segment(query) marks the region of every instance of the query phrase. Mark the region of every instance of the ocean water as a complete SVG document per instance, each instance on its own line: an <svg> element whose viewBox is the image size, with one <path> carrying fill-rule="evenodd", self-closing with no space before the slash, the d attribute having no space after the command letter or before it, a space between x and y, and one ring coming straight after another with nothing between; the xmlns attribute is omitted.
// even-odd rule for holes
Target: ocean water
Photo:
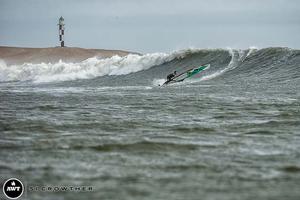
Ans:
<svg viewBox="0 0 300 200"><path fill-rule="evenodd" d="M232 199L300 199L300 51L286 48L267 48L242 50L226 49L187 49L170 53L157 53L142 55L117 56L107 59L91 58L80 63L30 64L7 66L4 62L0 62L0 169L1 181L13 177L20 179L28 187L23 195L23 199L111 199L126 200L159 199L163 200ZM197 66L210 62L210 68L192 78L180 83L160 87L168 73L185 70L192 66ZM31 186L46 187L65 186L91 186L93 191L30 191Z"/></svg>

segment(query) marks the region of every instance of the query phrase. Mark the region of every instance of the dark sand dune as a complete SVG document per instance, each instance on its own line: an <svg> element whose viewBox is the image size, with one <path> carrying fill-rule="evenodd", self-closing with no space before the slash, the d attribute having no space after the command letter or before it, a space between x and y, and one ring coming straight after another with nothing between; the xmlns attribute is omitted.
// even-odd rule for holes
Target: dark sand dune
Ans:
<svg viewBox="0 0 300 200"><path fill-rule="evenodd" d="M48 63L53 63L57 62L61 60L65 62L79 62L88 58L92 57L96 57L107 58L115 55L124 56L134 52L123 51L119 50L114 50L92 49L88 49L73 47L66 47L62 48L60 47L38 48L32 48L12 47L8 47L0 46L0 59L4 60L8 65L17 64L22 64L26 62L35 63L39 63L43 62Z"/></svg>

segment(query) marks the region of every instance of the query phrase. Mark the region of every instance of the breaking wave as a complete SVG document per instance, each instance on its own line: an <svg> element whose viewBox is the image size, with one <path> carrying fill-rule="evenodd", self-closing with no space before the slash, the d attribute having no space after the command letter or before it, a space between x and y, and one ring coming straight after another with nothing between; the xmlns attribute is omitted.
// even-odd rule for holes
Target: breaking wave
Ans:
<svg viewBox="0 0 300 200"><path fill-rule="evenodd" d="M66 63L61 61L53 64L49 63L42 63L38 64L26 63L22 65L15 65L7 66L4 61L0 61L0 82L15 81L31 81L36 83L47 82L53 82L70 81L80 79L91 79L108 75L113 76L133 74L137 73L151 82L160 83L168 73L177 70L179 71L187 69L192 66L195 66L207 63L211 63L211 68L202 74L200 79L201 81L214 79L218 77L226 78L234 76L241 77L258 76L262 74L278 77L286 77L284 79L299 78L300 53L299 50L294 50L286 48L270 48L262 49L250 48L245 50L223 49L187 49L171 52L173 53L156 53L141 55L131 54L124 57L116 56L104 59L93 57L78 63Z"/></svg>
<svg viewBox="0 0 300 200"><path fill-rule="evenodd" d="M188 54L199 51L196 49L188 49L174 52L170 54L164 53L155 53L142 55L130 54L124 57L117 56L117 55L110 58L102 59L94 57L78 63L67 63L60 61L54 64L48 63L42 63L38 64L26 63L22 65L15 65L7 66L4 61L0 61L0 81L26 81L30 80L36 82L43 82L64 81L80 79L89 79L101 76L110 75L124 75L148 69L153 66L162 64L170 61L176 58L184 58Z"/></svg>

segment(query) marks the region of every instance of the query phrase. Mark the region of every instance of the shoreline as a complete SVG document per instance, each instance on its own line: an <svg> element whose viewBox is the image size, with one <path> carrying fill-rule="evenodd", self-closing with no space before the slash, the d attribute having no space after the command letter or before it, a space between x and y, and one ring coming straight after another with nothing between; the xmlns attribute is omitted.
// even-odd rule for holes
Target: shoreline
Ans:
<svg viewBox="0 0 300 200"><path fill-rule="evenodd" d="M0 46L0 59L4 61L7 65L11 65L29 63L34 63L34 64L43 62L46 63L55 63L61 60L68 63L71 62L80 62L84 60L92 57L109 58L116 55L121 56L125 56L129 54L136 54L141 55L139 53L121 50L92 49L88 49L76 47L52 47L38 48L24 47L20 47Z"/></svg>

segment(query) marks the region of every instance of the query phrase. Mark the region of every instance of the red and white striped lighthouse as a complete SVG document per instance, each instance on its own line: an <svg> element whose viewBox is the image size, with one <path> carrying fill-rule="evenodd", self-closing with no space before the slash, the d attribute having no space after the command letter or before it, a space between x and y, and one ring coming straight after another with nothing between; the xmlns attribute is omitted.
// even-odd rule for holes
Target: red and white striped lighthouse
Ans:
<svg viewBox="0 0 300 200"><path fill-rule="evenodd" d="M64 22L64 18L61 16L59 19L59 24L58 22L59 30L59 39L61 47L64 47L64 24L65 26Z"/></svg>

